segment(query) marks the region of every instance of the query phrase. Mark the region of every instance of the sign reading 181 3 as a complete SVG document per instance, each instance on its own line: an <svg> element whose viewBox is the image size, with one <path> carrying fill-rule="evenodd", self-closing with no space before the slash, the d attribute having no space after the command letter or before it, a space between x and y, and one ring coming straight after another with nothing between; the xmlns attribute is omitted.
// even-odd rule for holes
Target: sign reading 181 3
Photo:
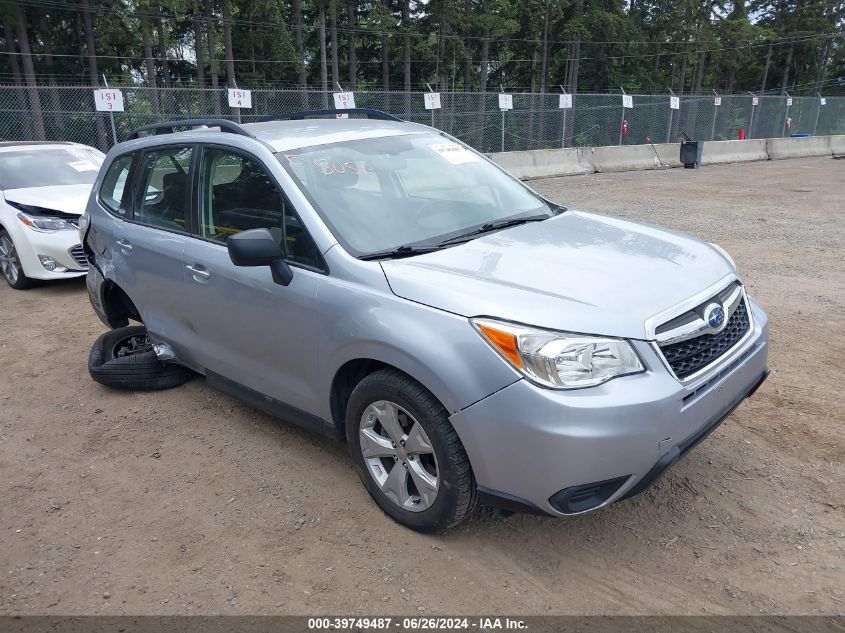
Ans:
<svg viewBox="0 0 845 633"><path fill-rule="evenodd" d="M96 111L117 112L124 112L124 104L122 91L115 89L98 89L94 91L95 107Z"/></svg>

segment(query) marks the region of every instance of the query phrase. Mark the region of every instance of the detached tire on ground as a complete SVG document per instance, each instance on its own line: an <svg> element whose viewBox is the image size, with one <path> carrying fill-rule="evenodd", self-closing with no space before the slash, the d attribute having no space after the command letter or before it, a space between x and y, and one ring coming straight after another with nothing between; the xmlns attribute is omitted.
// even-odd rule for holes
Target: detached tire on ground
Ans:
<svg viewBox="0 0 845 633"><path fill-rule="evenodd" d="M194 374L191 370L181 365L158 360L147 337L146 328L142 326L128 326L106 332L96 340L90 352L88 365L89 373L93 380L106 386L123 389L152 390L160 390L172 388L183 384L192 378Z"/></svg>

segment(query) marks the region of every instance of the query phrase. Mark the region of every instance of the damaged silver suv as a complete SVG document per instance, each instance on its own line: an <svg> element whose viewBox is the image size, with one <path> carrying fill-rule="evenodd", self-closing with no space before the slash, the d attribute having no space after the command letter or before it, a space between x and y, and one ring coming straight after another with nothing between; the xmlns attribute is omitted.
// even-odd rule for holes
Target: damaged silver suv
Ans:
<svg viewBox="0 0 845 633"><path fill-rule="evenodd" d="M296 113L279 120L241 125L221 120L194 120L147 126L109 151L81 226L90 267L87 279L91 302L100 318L112 328L92 348L90 374L102 383L125 387L168 388L200 373L209 385L286 420L348 442L355 469L376 503L395 520L421 531L443 530L464 520L479 502L512 511L561 516L586 512L639 493L722 422L767 377L767 314L748 295L731 258L719 247L679 233L564 208L546 200L475 151L442 132L371 110L352 110L341 120L334 111Z"/></svg>

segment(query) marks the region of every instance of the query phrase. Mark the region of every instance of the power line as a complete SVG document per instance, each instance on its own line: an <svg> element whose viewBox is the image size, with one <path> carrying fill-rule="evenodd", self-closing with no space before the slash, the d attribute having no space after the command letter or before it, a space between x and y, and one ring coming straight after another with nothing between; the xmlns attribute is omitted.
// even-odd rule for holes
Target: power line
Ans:
<svg viewBox="0 0 845 633"><path fill-rule="evenodd" d="M757 47L768 47L770 44L757 44L757 45L681 51L664 51L656 53L645 53L625 55L587 56L561 58L555 57L557 62L584 61L595 61L652 58L657 57L671 57L681 55L693 55L704 53L724 52L744 50ZM166 56L160 56L146 57L97 54L97 59L134 60L140 62L149 59L163 62L192 63L188 59ZM219 57L215 59L219 63L233 62L238 63L275 64L299 64L304 62L296 59L283 59L227 58ZM48 55L54 58L78 58L87 59L89 55L81 53L54 53ZM508 58L497 62L504 65L511 63L537 63L533 58ZM781 43L777 45L784 45L816 39L822 36L814 36ZM379 65L384 63L380 60L358 60L358 65L367 64ZM1 55L16 56L24 56L21 52L0 51ZM413 59L411 63L432 63L431 59ZM388 60L390 64L398 64L405 63L403 59ZM47 53L31 53L31 57L47 57ZM480 64L482 60L473 60L459 59L460 63L467 61ZM826 37L845 38L845 34L840 35L827 35Z"/></svg>
<svg viewBox="0 0 845 633"><path fill-rule="evenodd" d="M216 90L208 87L201 89L193 82L177 82L170 89L159 86L155 88L140 84L121 84L113 82L113 87L132 92L147 93L156 92L165 96L169 92L192 94L219 94L226 91L226 86ZM255 92L272 92L303 93L302 87L296 83L274 82L266 82L250 88ZM751 93L746 91L718 94L723 97L749 99L753 96L770 99L781 99L785 97L779 94L780 87L762 92ZM657 92L633 92L636 99L651 98L663 100L645 103L639 102L637 107L646 107L664 105L670 96L669 92ZM558 93L531 91L530 86L510 86L507 91L512 94L534 96L552 100L557 104ZM611 97L615 100L620 96L618 88L607 86L580 92L575 97L589 97L600 96ZM41 84L36 87L46 92L53 90L64 92L81 89L90 89L94 87L84 81L74 85L55 85ZM401 96L407 94L403 89L387 91L377 85L359 87L355 93ZM710 100L714 95L706 90L696 93L689 92L681 95L682 102L698 100ZM466 94L477 95L484 94L493 99L499 92L491 89L483 93L477 90L448 90L443 94L454 95ZM2 85L2 78L11 76L11 73L0 73L0 90L26 91L31 88L25 84ZM413 95L420 95L428 91L427 83L411 83ZM816 86L815 80L789 85L790 90ZM838 78L823 80L818 85L820 89L838 85ZM310 86L304 91L317 94L323 92L315 86ZM815 99L814 95L793 95L793 99ZM335 89L329 88L325 94L331 94Z"/></svg>
<svg viewBox="0 0 845 633"><path fill-rule="evenodd" d="M377 36L427 38L434 36L440 39L467 41L468 40L483 41L483 37L474 35L442 34L436 31L425 33L398 30L388 31L339 26L335 29L339 33ZM825 33L797 32L791 35L779 37L734 40L747 45L724 49L710 49L714 51L721 50L738 50L742 48L790 44L811 39L844 38L845 34L834 32ZM195 15L186 13L181 16L172 13L128 9L101 5L91 5L88 10L92 13L104 13L128 17L185 20L193 20ZM581 40L580 45L646 45L657 46L678 44L688 46L698 45L695 40ZM316 26L298 26L281 23L231 18L228 23L254 27L264 27L273 30L307 31L313 33L320 29ZM57 9L67 11L73 10L84 11L83 5L60 2L53 0L0 0L0 4L8 4ZM503 38L497 37L490 40L497 42L516 42L532 44L543 44L544 40L528 38ZM224 23L222 16L197 15L197 19L204 22ZM645 55L632 55L626 57L634 57L689 53L710 52L709 49ZM575 40L546 40L547 45L570 45Z"/></svg>

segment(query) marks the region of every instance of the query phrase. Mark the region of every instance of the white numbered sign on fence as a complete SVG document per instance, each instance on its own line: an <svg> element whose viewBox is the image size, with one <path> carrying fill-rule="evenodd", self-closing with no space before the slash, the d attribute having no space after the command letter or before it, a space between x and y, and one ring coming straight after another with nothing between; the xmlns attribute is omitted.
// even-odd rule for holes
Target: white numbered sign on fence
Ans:
<svg viewBox="0 0 845 633"><path fill-rule="evenodd" d="M822 97L820 99L820 105L822 106L826 105L826 98Z"/></svg>
<svg viewBox="0 0 845 633"><path fill-rule="evenodd" d="M680 108L680 98L675 96L671 96L673 97L670 97L670 108L675 110L679 110Z"/></svg>
<svg viewBox="0 0 845 633"><path fill-rule="evenodd" d="M513 95L509 94L498 94L499 108L501 110L509 110L513 109Z"/></svg>
<svg viewBox="0 0 845 633"><path fill-rule="evenodd" d="M717 106L721 106L722 100L722 98L718 96L714 98L714 106L719 107Z"/></svg>
<svg viewBox="0 0 845 633"><path fill-rule="evenodd" d="M758 106L759 104L759 98L757 97L753 97L752 100L752 106Z"/></svg>
<svg viewBox="0 0 845 633"><path fill-rule="evenodd" d="M340 92L338 93L333 93L334 103L336 109L355 109L355 100L353 92Z"/></svg>
<svg viewBox="0 0 845 633"><path fill-rule="evenodd" d="M573 106L573 99L571 94L560 94L559 97L559 109L571 109Z"/></svg>
<svg viewBox="0 0 845 633"><path fill-rule="evenodd" d="M122 91L114 89L99 89L94 91L95 105L96 111L124 112L124 104Z"/></svg>
<svg viewBox="0 0 845 633"><path fill-rule="evenodd" d="M633 99L632 95L624 95L623 94L622 99L623 108L633 108Z"/></svg>
<svg viewBox="0 0 845 633"><path fill-rule="evenodd" d="M424 105L426 110L440 109L441 107L440 93L436 92L429 92L424 94Z"/></svg>
<svg viewBox="0 0 845 633"><path fill-rule="evenodd" d="M233 108L252 108L251 97L251 90L244 90L236 88L228 88L228 105Z"/></svg>
<svg viewBox="0 0 845 633"><path fill-rule="evenodd" d="M792 106L793 104L793 99L791 98L787 98L786 103L787 106Z"/></svg>

